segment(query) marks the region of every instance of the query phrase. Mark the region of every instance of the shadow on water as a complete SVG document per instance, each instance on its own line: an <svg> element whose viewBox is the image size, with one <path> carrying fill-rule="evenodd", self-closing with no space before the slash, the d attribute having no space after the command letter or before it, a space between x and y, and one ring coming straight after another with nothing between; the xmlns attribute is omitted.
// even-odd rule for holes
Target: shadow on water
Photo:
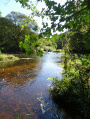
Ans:
<svg viewBox="0 0 90 119"><path fill-rule="evenodd" d="M62 67L59 66L59 63L61 54L59 53L46 53L48 54L44 54L44 55L42 58L35 56L18 55L20 58L20 60L13 63L9 63L5 66L6 65L2 65L0 69L0 119L16 119L18 118L18 114L20 111L20 115L26 114L25 119L79 119L75 117L75 118L68 114L67 111L63 110L63 109L58 107L53 101L51 97L47 91L47 89L50 89L52 82L53 81L48 81L47 78L51 77L49 78L57 77L61 79L62 77Z"/></svg>

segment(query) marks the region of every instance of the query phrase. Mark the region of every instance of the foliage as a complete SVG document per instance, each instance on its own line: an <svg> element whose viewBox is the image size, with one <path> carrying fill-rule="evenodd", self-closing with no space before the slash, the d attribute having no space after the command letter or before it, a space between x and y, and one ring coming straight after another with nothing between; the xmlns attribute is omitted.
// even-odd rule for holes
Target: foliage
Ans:
<svg viewBox="0 0 90 119"><path fill-rule="evenodd" d="M31 30L32 30L32 31L36 29L37 31L38 29L38 27L34 19L32 19L32 16L28 16L22 13L13 11L9 14L5 16L7 17L4 18L6 18L13 22L15 25L19 26L23 27L22 28L26 26L27 27Z"/></svg>
<svg viewBox="0 0 90 119"><path fill-rule="evenodd" d="M54 78L53 85L53 90L51 91L52 95L56 98L61 99L65 102L73 105L76 107L77 107L77 111L79 111L83 117L85 119L89 119L89 115L90 99L90 54L89 56L90 50L90 0L66 0L65 4L63 5L61 5L58 1L58 3L53 0L36 0L39 1L44 1L47 7L47 9L42 9L41 13L40 14L37 10L36 14L34 11L34 15L37 14L41 15L43 19L46 16L50 18L51 22L51 26L49 28L48 23L43 22L42 36L46 36L47 38L52 35L52 30L53 32L60 31L58 32L65 30L63 29L67 29L69 31L67 33L61 34L59 38L57 39L63 39L62 43L64 47L65 54L63 58L63 62L64 70L63 78L61 81ZM30 0L15 0L18 1L24 6L28 7L29 1ZM52 36L51 41L52 41L58 38L56 34ZM73 57L73 53L77 53L79 55L74 55ZM31 9L33 8L30 5ZM83 54L85 55L80 55ZM66 99L67 97L67 101Z"/></svg>
<svg viewBox="0 0 90 119"><path fill-rule="evenodd" d="M90 37L89 36L90 32L90 28L86 27L88 28L84 27L83 29L83 26L80 30L74 31L73 30L68 32L67 32L64 38L66 41L66 43L65 41L68 50L73 53L85 54L89 54L90 52Z"/></svg>
<svg viewBox="0 0 90 119"><path fill-rule="evenodd" d="M29 3L29 0L16 0L16 2L20 2L23 6L24 7L26 7L32 10L32 15L39 16L43 17L42 18L42 19L47 16L48 19L48 16L51 21L51 26L48 26L48 23L42 22L43 27L41 31L41 36L43 36L48 37L52 35L52 30L53 32L60 31L58 32L65 30L66 28L69 32L69 37L71 38L67 41L69 41L69 45L71 49L73 52L77 52L80 51L80 53L84 50L83 52L85 53L90 51L90 41L89 43L90 37L90 14L90 7L89 5L90 1L88 0L66 0L66 1L63 6L58 2L53 1L55 0L36 0L38 1L45 2L47 9L42 8L42 11L40 12L39 13L33 3L31 2L32 0ZM57 36L57 34L54 34L51 40L55 40ZM64 39L64 34L61 34L59 39L61 40ZM76 47L72 47L74 46L74 42ZM34 8L36 9L33 9ZM84 29L86 30L83 30ZM81 50L78 50L79 49Z"/></svg>
<svg viewBox="0 0 90 119"><path fill-rule="evenodd" d="M35 25L28 20L28 21L25 20L27 19L26 15L20 13L12 12L8 15L7 16L8 19L1 17L0 18L0 29L2 29L0 32L0 48L1 52L7 53L6 52L10 53L23 52L25 51L23 49L22 51L19 47L19 42L23 41L21 42L23 42L25 38L25 35L29 35L33 34L33 38L34 37L34 33L31 32L31 31L34 27L35 29ZM30 28L32 27L26 26L22 27L23 23L24 23L23 21L24 19L26 23L27 22L31 24L33 25L33 26L31 30ZM22 21L22 26L21 24Z"/></svg>
<svg viewBox="0 0 90 119"><path fill-rule="evenodd" d="M26 18L26 15L24 18L24 16L19 13L13 12L12 12L6 17L9 19L3 18L1 16L0 21L1 21L0 24L0 29L1 27L2 31L0 31L0 46L1 52L7 53L6 52L10 53L23 52L25 51L27 54L35 53L40 56L42 56L44 50L45 51L51 51L56 49L56 45L55 43L50 41L51 40L46 40L40 39L38 38L38 34L37 34L34 32L32 32L32 28L31 30L28 26L25 26L22 28L19 23L21 23L20 19L22 19L22 23L25 17ZM26 22L28 22L27 20ZM21 18L18 18L19 17Z"/></svg>
<svg viewBox="0 0 90 119"><path fill-rule="evenodd" d="M64 70L63 75L63 76L62 80L61 80L54 78L53 81L53 90L51 90L51 93L54 99L57 100L57 98L60 104L60 100L64 102L62 103L69 104L71 106L73 105L81 115L85 119L89 119L89 115L90 113L89 109L90 105L90 55L84 55L78 56L77 54L73 55L67 54L62 57ZM66 99L67 97L67 101Z"/></svg>
<svg viewBox="0 0 90 119"><path fill-rule="evenodd" d="M0 18L2 15L1 16L2 12L0 11Z"/></svg>
<svg viewBox="0 0 90 119"><path fill-rule="evenodd" d="M19 60L19 58L12 55L9 55L3 54L1 52L0 57L0 61L14 61Z"/></svg>
<svg viewBox="0 0 90 119"><path fill-rule="evenodd" d="M24 117L28 116L25 114L20 115L20 111L18 114L18 119L24 119Z"/></svg>
<svg viewBox="0 0 90 119"><path fill-rule="evenodd" d="M6 18L9 19L11 21L16 25L19 25L19 23L21 20L25 20L26 19L26 15L19 13L20 12L11 11L10 14L6 15L5 19Z"/></svg>
<svg viewBox="0 0 90 119"><path fill-rule="evenodd" d="M29 35L25 35L25 38L23 43L22 40L19 44L19 45L20 48L24 48L27 54L31 54L35 53L36 47L40 44L37 42L38 38L37 40L37 35L36 35L33 33Z"/></svg>
<svg viewBox="0 0 90 119"><path fill-rule="evenodd" d="M45 2L48 7L47 11L44 11L48 13L46 14L49 15L52 22L51 24L51 28L53 28L53 31L55 29L59 31L61 31L65 28L70 30L74 28L75 29L79 29L81 26L81 24L79 23L83 22L85 26L87 24L89 25L90 20L89 17L90 9L89 11L89 6L88 4L89 0L76 0L78 1L72 0L68 0L70 1L66 0L68 1L63 5L61 7L60 2L58 5L56 2L47 0ZM58 21L56 24L57 19Z"/></svg>
<svg viewBox="0 0 90 119"><path fill-rule="evenodd" d="M49 17L51 21L51 28L48 27L48 23L43 23L43 26L46 26L42 28L45 28L47 33L47 29L50 34L51 29L53 29L53 31L62 31L64 28L69 29L79 29L82 25L80 24L81 22L85 24L84 25L88 24L88 26L90 21L89 17L90 11L90 7L89 5L90 1L88 0L67 0L65 4L63 5L52 0L53 1L49 0L36 0L39 1L44 1L46 3L47 9L42 9L42 12L39 14L44 16L42 17L46 16L50 16ZM28 7L29 1L30 0L15 0L18 1L24 6ZM30 7L32 11L31 3L30 6Z"/></svg>
<svg viewBox="0 0 90 119"><path fill-rule="evenodd" d="M14 44L17 44L17 40L19 39L20 33L20 27L16 27L11 21L1 17L0 20L0 29L2 29L0 32L0 50L3 52L10 52L10 51L14 52L16 48L17 50L18 48L18 46Z"/></svg>
<svg viewBox="0 0 90 119"><path fill-rule="evenodd" d="M50 39L51 41L56 43L57 47L57 49L62 49L64 42L65 33L62 33L58 35L56 34L52 35L52 37Z"/></svg>
<svg viewBox="0 0 90 119"><path fill-rule="evenodd" d="M51 42L50 38L49 40L48 40L41 38L42 39L38 39L38 35L36 35L33 33L30 35L26 35L25 38L24 42L21 41L19 44L19 47L23 49L24 48L27 54L32 54L33 53L39 55L37 56L42 56L43 54L44 53L50 51L48 52L53 51L57 50L56 49L56 43L55 42Z"/></svg>
<svg viewBox="0 0 90 119"><path fill-rule="evenodd" d="M40 38L39 41L40 43L38 48L36 49L42 51L44 54L44 52L48 52L55 51L57 46L55 42L51 41L51 39Z"/></svg>

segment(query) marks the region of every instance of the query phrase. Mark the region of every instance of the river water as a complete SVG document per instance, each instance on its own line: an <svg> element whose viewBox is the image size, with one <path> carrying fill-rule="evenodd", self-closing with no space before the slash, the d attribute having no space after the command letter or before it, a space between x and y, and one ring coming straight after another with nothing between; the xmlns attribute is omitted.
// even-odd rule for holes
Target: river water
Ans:
<svg viewBox="0 0 90 119"><path fill-rule="evenodd" d="M48 92L47 90L50 89L52 82L52 81L46 79L56 77L61 79L62 77L62 67L60 66L59 65L61 54L59 53L51 53L51 52L43 55L43 57L32 56L20 55L16 55L20 57L20 60L15 62L0 62L0 119L18 119L18 114L20 117L20 118L25 115L26 116L22 118L25 119L74 119L63 109L58 107L53 101L51 96Z"/></svg>

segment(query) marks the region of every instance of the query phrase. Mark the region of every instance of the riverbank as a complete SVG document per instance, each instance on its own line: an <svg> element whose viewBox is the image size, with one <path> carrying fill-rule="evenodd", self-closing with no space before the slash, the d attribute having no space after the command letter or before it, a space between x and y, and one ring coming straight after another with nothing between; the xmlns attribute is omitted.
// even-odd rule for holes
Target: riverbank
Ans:
<svg viewBox="0 0 90 119"><path fill-rule="evenodd" d="M78 113L80 115L81 119L89 119L90 115L90 109L89 111L90 105L90 64L89 55L85 56L87 55L81 55L79 58L79 56L75 54L76 55L72 55L66 54L68 55L63 55L62 60L62 62L61 60L64 69L63 72L63 76L62 80L60 80L56 78L53 79L53 88L50 92L53 98L53 100L61 106L62 102L63 104L63 105L67 107L71 107L71 112Z"/></svg>
<svg viewBox="0 0 90 119"><path fill-rule="evenodd" d="M15 56L10 54L6 54L0 53L0 61L14 61L19 60L19 58Z"/></svg>
<svg viewBox="0 0 90 119"><path fill-rule="evenodd" d="M27 54L26 56L22 54L16 55L17 56L21 59L12 64L4 67L0 69L0 92L1 90L0 97L0 115L1 119L14 119L18 118L18 115L20 111L20 116L22 115L26 115L26 118L29 119L58 119L62 118L63 115L66 115L66 112L61 109L59 110L55 103L53 102L51 97L49 93L46 91L50 88L52 81L50 81L46 80L50 77L56 77L61 78L62 76L62 67L59 66L59 57L62 55L59 53L52 53L50 52L45 54L41 57L34 56L32 55L27 58ZM70 114L68 118L73 119Z"/></svg>

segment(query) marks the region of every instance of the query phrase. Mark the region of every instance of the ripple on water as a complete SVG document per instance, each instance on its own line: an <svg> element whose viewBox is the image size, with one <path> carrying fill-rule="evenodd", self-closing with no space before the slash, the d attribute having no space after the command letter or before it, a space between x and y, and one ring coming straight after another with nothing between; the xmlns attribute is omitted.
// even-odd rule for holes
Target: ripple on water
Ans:
<svg viewBox="0 0 90 119"><path fill-rule="evenodd" d="M18 118L19 111L20 113L20 117L25 114L26 115L25 119L61 119L59 118L65 119L63 115L65 115L65 112L59 109L58 108L56 104L53 101L51 97L47 91L47 89L51 87L51 83L53 82L46 79L50 78L57 77L61 79L62 77L62 67L59 66L59 59L58 57L62 55L59 53L46 53L42 58L38 57L31 57L29 56L27 57L23 55L24 56L19 55L22 59L18 61L13 64L9 65L6 67L0 68L0 119L14 119ZM68 117L70 117L71 116L67 116L67 119L73 119Z"/></svg>

